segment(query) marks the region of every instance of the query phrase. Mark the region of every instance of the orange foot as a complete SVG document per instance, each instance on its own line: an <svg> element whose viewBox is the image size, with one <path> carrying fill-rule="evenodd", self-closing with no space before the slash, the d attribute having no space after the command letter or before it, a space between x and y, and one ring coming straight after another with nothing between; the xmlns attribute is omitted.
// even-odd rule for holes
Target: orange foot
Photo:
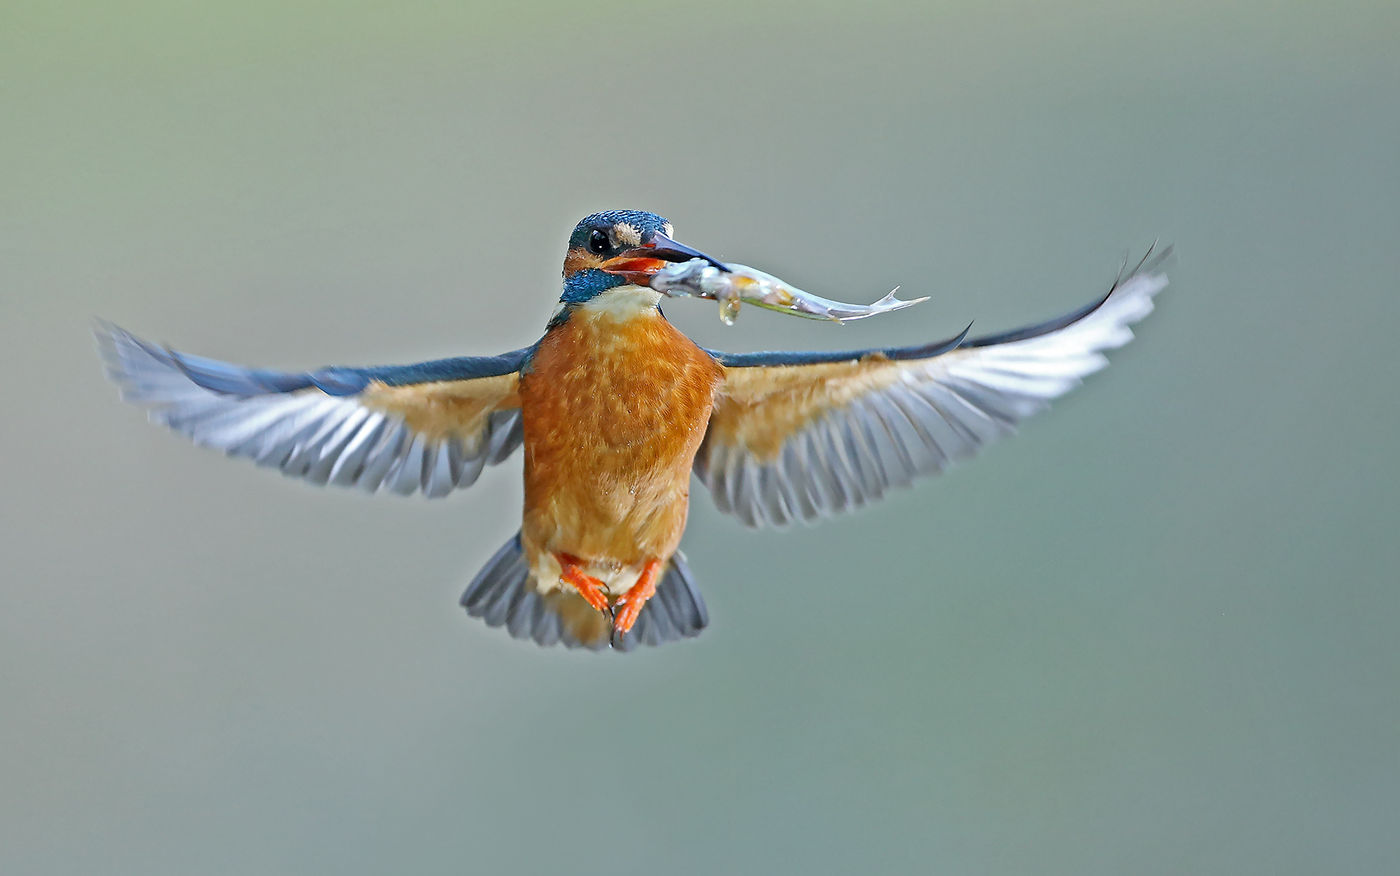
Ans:
<svg viewBox="0 0 1400 876"><path fill-rule="evenodd" d="M632 628L648 600L655 594L662 563L659 559L653 559L646 564L637 582L618 601L619 609L614 618L614 633L615 637L625 634Z"/></svg>
<svg viewBox="0 0 1400 876"><path fill-rule="evenodd" d="M581 561L571 555L561 554L557 556L561 566L561 581L574 587L591 607L612 617L613 609L605 592L603 582L584 573L581 567Z"/></svg>

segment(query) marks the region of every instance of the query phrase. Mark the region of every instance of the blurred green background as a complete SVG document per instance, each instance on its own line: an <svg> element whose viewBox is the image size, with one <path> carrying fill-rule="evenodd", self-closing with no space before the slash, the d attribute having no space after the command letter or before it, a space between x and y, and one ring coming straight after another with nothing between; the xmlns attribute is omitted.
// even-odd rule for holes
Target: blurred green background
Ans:
<svg viewBox="0 0 1400 876"><path fill-rule="evenodd" d="M1394 3L696 4L63 3L0 3L0 302L8 467L0 542L0 872L19 874L936 872L1070 874L1388 873L1400 857L1400 680L1395 369L1400 225L1400 7ZM838 297L868 301L895 284L934 301L908 313L839 328L752 312L726 330L709 304L674 302L667 313L704 344L732 349L846 347L943 337L973 318L984 331L1041 319L1089 300L1157 236L1178 246L1170 289L1113 366L1013 439L935 481L820 528L751 533L697 496L686 544L714 622L701 640L621 657L538 650L465 618L455 602L468 577L517 526L518 460L439 503L314 489L198 449L147 425L101 378L88 327L96 315L193 352L279 368L388 362L515 348L536 338L554 304L565 236L585 212L622 206L662 212L686 242Z"/></svg>

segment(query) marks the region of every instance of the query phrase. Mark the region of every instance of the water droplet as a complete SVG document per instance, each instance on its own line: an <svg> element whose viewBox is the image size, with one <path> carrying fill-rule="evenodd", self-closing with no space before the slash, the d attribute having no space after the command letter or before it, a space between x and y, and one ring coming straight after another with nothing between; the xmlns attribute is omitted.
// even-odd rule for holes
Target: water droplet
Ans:
<svg viewBox="0 0 1400 876"><path fill-rule="evenodd" d="M725 299L720 302L719 316L722 322L727 326L735 325L741 302L739 298L734 298Z"/></svg>

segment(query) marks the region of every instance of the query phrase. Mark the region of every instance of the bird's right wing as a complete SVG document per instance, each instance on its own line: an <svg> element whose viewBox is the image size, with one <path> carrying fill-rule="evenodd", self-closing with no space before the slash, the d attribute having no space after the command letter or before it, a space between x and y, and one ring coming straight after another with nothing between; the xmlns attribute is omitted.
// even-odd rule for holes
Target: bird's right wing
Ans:
<svg viewBox="0 0 1400 876"><path fill-rule="evenodd" d="M521 444L522 434L517 384L518 372L534 348L526 348L494 357L460 357L410 365L361 368L335 367L307 372L285 372L241 367L156 346L112 325L102 324L95 331L109 377L121 387L123 398L149 409L149 418L207 446L321 485L329 483L408 495L421 490L426 497L438 497L475 482L485 465L501 462Z"/></svg>

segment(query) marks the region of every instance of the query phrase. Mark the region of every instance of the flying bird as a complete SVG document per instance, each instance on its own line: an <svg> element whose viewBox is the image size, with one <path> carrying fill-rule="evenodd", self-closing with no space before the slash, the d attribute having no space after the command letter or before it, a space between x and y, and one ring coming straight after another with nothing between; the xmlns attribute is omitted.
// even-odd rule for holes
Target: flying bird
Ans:
<svg viewBox="0 0 1400 876"><path fill-rule="evenodd" d="M695 636L708 624L707 611L679 545L686 524L692 472L720 509L752 527L811 521L859 507L973 453L1107 364L1103 351L1124 345L1167 281L1152 253L1095 301L1062 317L1008 332L971 338L968 331L929 344L839 352L728 353L701 348L667 321L658 306L666 294L649 284L659 271L694 259L725 272L726 264L674 240L671 223L647 211L606 211L583 218L568 240L559 304L539 342L511 352L378 367L332 367L300 372L253 369L174 351L104 323L96 331L107 371L127 400L149 408L149 417L201 444L311 482L435 498L474 484L483 470L524 448L524 505L520 529L485 563L460 600L469 615L542 645L624 650Z"/></svg>

